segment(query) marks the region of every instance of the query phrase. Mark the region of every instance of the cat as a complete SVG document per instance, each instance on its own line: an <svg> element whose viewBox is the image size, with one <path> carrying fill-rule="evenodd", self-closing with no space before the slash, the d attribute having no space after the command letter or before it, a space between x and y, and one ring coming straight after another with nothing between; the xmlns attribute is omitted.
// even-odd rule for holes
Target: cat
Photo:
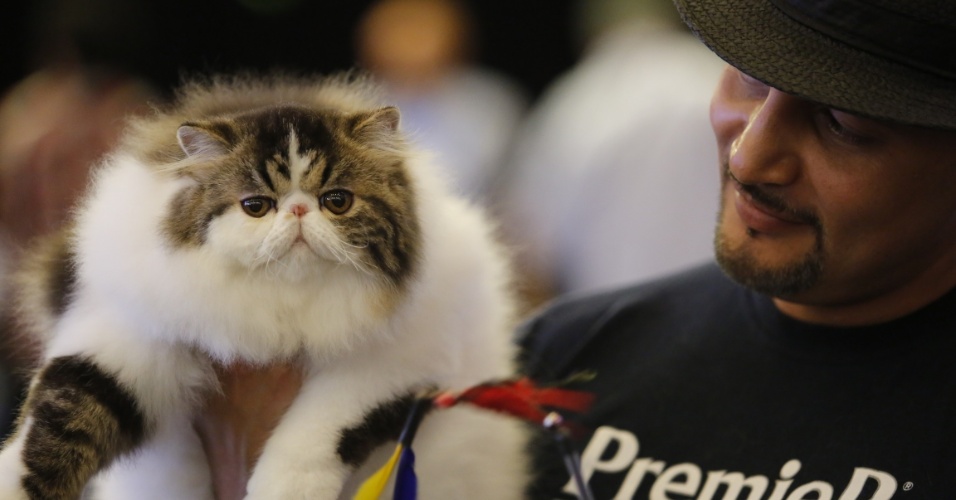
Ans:
<svg viewBox="0 0 956 500"><path fill-rule="evenodd" d="M212 499L210 475L191 419L204 394L218 389L212 363L301 362L307 374L300 393L269 438L247 484L247 499L347 499L358 483L385 460L416 394L433 388L452 391L513 375L516 354L511 337L517 314L506 251L495 241L494 226L483 212L457 195L425 154L412 146L400 126L400 111L384 103L371 80L351 73L316 77L264 76L217 76L184 83L171 104L132 121L119 145L96 168L89 190L68 228L30 252L16 291L25 325L43 337L43 359L31 383L16 429L0 454L0 499L145 498ZM415 439L420 499L522 499L528 476L527 428L513 419L473 407L430 411Z"/></svg>

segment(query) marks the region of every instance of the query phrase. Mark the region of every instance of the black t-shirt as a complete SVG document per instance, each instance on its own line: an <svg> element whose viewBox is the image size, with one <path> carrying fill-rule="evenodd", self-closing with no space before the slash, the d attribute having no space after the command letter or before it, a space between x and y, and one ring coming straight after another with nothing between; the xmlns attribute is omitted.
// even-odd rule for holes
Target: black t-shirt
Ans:
<svg viewBox="0 0 956 500"><path fill-rule="evenodd" d="M876 326L856 328L821 327L798 322L778 312L770 299L733 283L714 265L710 265L655 283L603 294L562 300L528 324L523 341L528 373L542 382L565 381L566 387L595 393L597 402L577 420L587 431L574 442L581 453L582 469L596 498L799 500L804 499L956 499L956 400L956 291L906 317ZM570 482L559 455L549 443L543 443L536 458L540 476L532 497L540 499L577 498L564 492ZM594 376L567 379L573 374Z"/></svg>

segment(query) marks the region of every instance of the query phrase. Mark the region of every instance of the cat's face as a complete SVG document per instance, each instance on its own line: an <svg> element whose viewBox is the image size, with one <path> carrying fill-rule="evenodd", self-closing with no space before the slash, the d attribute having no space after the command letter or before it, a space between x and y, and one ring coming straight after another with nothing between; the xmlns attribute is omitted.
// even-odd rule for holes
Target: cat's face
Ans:
<svg viewBox="0 0 956 500"><path fill-rule="evenodd" d="M167 238L175 247L198 247L251 272L261 271L285 280L318 279L330 269L345 266L365 275L400 287L414 270L420 242L413 190L400 153L396 151L398 111L391 107L353 116L289 106L262 109L227 118L185 123L178 131L178 139L190 165L182 171L196 181L174 199L164 226Z"/></svg>

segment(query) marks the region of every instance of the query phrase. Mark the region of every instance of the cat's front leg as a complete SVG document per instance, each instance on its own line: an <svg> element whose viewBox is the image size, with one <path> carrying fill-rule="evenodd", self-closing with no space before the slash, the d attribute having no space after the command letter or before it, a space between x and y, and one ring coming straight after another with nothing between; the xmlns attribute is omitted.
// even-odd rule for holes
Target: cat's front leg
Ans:
<svg viewBox="0 0 956 500"><path fill-rule="evenodd" d="M262 454L254 469L247 488L246 500L332 500L339 498L346 480L368 457L375 448L391 439L396 439L413 401L412 392L392 392L390 381L373 382L367 370L364 374L346 371L337 373L323 372L321 376L310 377L305 382L299 395L267 442Z"/></svg>
<svg viewBox="0 0 956 500"><path fill-rule="evenodd" d="M164 415L185 410L190 386L207 378L189 350L164 343L132 338L126 325L112 320L104 313L85 316L76 315L68 318L47 349L44 363L32 381L17 430L0 451L0 499L77 499L92 476L146 441Z"/></svg>
<svg viewBox="0 0 956 500"><path fill-rule="evenodd" d="M106 463L142 443L148 432L148 422L130 391L117 381L114 375L105 370L89 357L80 355L59 356L48 361L35 378L23 410L25 414L16 432L0 455L0 473L3 477L3 498L73 499L78 497L89 479Z"/></svg>

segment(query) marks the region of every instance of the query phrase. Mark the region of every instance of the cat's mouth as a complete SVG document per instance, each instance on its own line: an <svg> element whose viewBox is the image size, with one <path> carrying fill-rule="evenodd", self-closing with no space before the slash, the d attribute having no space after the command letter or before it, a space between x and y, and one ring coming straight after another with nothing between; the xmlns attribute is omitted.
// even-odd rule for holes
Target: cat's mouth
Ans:
<svg viewBox="0 0 956 500"><path fill-rule="evenodd" d="M307 251L310 253L315 253L315 251L312 247L301 234L296 237L288 247L288 252L299 251Z"/></svg>

